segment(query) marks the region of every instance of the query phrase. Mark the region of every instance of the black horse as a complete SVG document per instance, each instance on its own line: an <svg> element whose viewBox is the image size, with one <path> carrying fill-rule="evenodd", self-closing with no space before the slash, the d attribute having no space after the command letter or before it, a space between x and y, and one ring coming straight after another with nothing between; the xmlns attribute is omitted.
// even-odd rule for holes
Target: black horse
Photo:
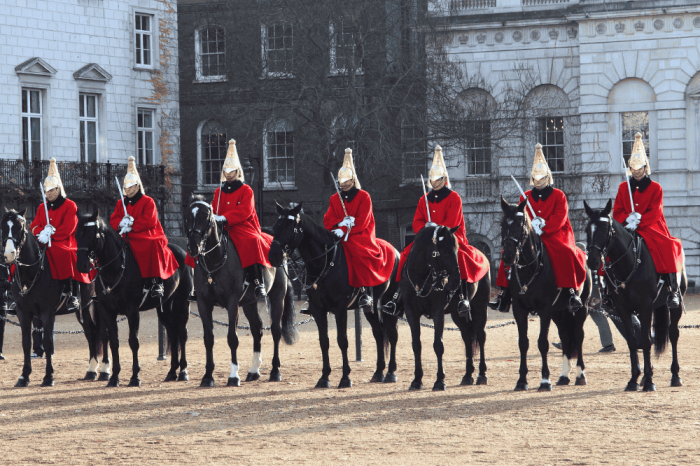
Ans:
<svg viewBox="0 0 700 466"><path fill-rule="evenodd" d="M477 345L480 349L479 374L476 381L477 386L487 384L484 347L486 336L487 306L490 294L490 276L488 272L479 282L468 284L469 300L471 304L470 319L459 315L457 292L461 283L457 251L458 245L454 233L458 228L439 226L423 228L417 234L401 275L401 290L405 312L412 332L412 343L415 361L415 377L410 386L411 391L421 389L423 373L421 358L420 319L423 315L433 319L435 332L433 345L438 361L437 379L433 387L434 391L446 389L442 358L444 351L442 339L445 314L449 313L460 330L465 346L467 358L466 371L460 385L474 385L474 379L472 375L474 371L473 355Z"/></svg>
<svg viewBox="0 0 700 466"><path fill-rule="evenodd" d="M168 245L177 260L178 268L172 276L163 282L165 292L162 300L144 296L141 273L132 251L114 229L99 217L99 210L91 214L78 214L78 224L76 238L78 244L77 269L86 274L94 268L97 272L95 290L102 318L107 326L113 362L113 371L107 386L116 388L119 384L120 364L117 318L119 314L126 315L129 326L129 343L133 356L132 376L128 386L140 386L138 352L139 347L138 334L141 312L156 308L159 320L166 328L171 350L171 366L165 381L188 380L185 352L189 311L187 297L192 289L192 273L185 264L185 252L174 244ZM176 372L179 366L179 378Z"/></svg>
<svg viewBox="0 0 700 466"><path fill-rule="evenodd" d="M336 243L335 236L301 212L302 203L290 209L277 205L278 219L273 228L274 238L269 255L270 264L281 267L285 259L294 249L298 249L306 268L308 280L313 280L311 284L306 284L310 312L317 324L323 360L323 372L315 388L330 388L329 376L331 372L329 357L328 317L327 312L334 312L337 328L337 341L342 353L343 363L343 373L338 388L346 388L352 386L348 356L347 319L347 310L356 305L359 290L350 286L346 258L341 242ZM398 285L395 280L399 257L399 252L395 250L395 263L390 279L386 282L373 288L373 312L364 314L372 328L377 347L377 368L370 382L396 382L396 372L395 352L398 335L397 327L398 315L384 314L381 321L377 312L381 298L386 294L392 297L398 290ZM385 349L390 344L390 360L387 375L382 374L385 368Z"/></svg>
<svg viewBox="0 0 700 466"><path fill-rule="evenodd" d="M641 236L629 232L618 222L611 217L612 200L609 200L603 211L592 209L583 201L589 220L586 230L589 251L588 264L591 270L600 270L602 258L606 257L604 280L613 306L623 323L627 335L633 335L632 314L637 315L641 324L641 340L644 359L644 375L642 382L644 391L655 391L655 386L652 379L653 369L651 362L651 330L653 314L655 352L658 357L664 352L670 337L672 347L671 386L676 387L682 386L682 381L679 375L677 348L679 329L678 325L682 312L681 308L669 309L666 302L669 291L668 284L662 286L651 255ZM626 387L625 391L637 391L639 387L637 380L641 374L638 355L638 344L636 338L626 338L630 354L632 376ZM687 278L684 266L680 282L680 291L682 297L687 289Z"/></svg>
<svg viewBox="0 0 700 466"><path fill-rule="evenodd" d="M213 349L214 342L212 312L215 304L227 308L229 321L228 342L231 352L231 371L227 386L240 386L237 350L239 342L237 332L239 305L243 307L254 341L252 366L245 381L259 380L259 369L262 362L261 347L263 324L258 311L257 301L252 289L244 286L244 273L238 253L228 234L215 221L211 205L201 196L192 196L190 230L188 234L188 253L197 260L194 276L198 310L202 321L207 359L206 370L200 386L209 387L214 385L213 372L214 368ZM282 337L287 344L294 344L298 335L294 325L295 315L292 286L282 268L266 269L264 276L271 310L270 317L274 348L270 381L280 381L279 341Z"/></svg>
<svg viewBox="0 0 700 466"><path fill-rule="evenodd" d="M45 247L41 245L29 231L24 211L8 210L3 217L1 225L1 234L5 263L9 266L15 264L15 269L12 285L12 294L16 307L16 314L21 325L24 360L23 371L15 387L28 387L31 371L31 329L33 316L37 316L41 319L43 328L43 344L46 356L46 370L42 386L54 386L52 357L54 352L54 331L55 315L70 314L65 305L65 296L62 296L63 282L52 278ZM96 380L97 359L107 335L97 313L93 316L91 312L93 307L92 298L94 286L90 284L80 284L80 311L75 314L83 329L88 342L90 364L84 380Z"/></svg>
<svg viewBox="0 0 700 466"><path fill-rule="evenodd" d="M578 371L575 384L584 386L587 382L584 370L582 345L584 338L583 326L588 314L587 304L592 288L592 280L590 270L586 269L586 278L580 298L585 305L573 314L568 309L569 295L557 288L552 264L542 241L533 229L528 216L523 213L528 201L526 200L517 205L511 205L501 197L501 207L504 214L501 226L502 233L503 263L511 268L512 274L509 284L513 307L513 312L518 328L520 356L520 376L515 386L516 391L527 390L527 353L529 346L527 331L529 313L540 315L540 332L538 340L538 346L542 359L542 380L539 391L550 391L552 387L549 378L550 374L547 361L547 354L549 349L548 334L552 319L557 327L563 351L562 373L556 385L569 385L570 361L576 354Z"/></svg>

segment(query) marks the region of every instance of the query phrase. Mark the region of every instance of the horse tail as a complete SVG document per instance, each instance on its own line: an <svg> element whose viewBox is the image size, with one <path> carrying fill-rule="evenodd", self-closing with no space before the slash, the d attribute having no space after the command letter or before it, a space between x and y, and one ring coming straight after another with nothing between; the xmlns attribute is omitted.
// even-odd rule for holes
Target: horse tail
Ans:
<svg viewBox="0 0 700 466"><path fill-rule="evenodd" d="M294 304L294 292L291 280L287 280L287 289L284 301L284 306L282 318L282 336L286 344L292 345L297 342L298 335L298 331L295 325L296 312Z"/></svg>
<svg viewBox="0 0 700 466"><path fill-rule="evenodd" d="M655 353L658 358L662 354L663 354L669 341L670 313L668 306L664 305L655 308L654 313L654 320L653 325L655 334L654 339Z"/></svg>

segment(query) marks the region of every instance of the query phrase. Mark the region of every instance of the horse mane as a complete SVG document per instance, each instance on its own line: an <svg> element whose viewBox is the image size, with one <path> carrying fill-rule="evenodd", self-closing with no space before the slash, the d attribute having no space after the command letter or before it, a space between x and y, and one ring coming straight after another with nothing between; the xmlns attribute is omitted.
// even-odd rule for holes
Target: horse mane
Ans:
<svg viewBox="0 0 700 466"><path fill-rule="evenodd" d="M305 232L309 233L313 238L325 245L329 246L335 244L336 239L334 235L324 227L320 225L311 219L308 215L300 213L301 225Z"/></svg>
<svg viewBox="0 0 700 466"><path fill-rule="evenodd" d="M204 203L210 205L212 205L208 202L207 202L204 196L200 194L193 194L191 200L192 198L190 205L196 202L199 203L203 202Z"/></svg>

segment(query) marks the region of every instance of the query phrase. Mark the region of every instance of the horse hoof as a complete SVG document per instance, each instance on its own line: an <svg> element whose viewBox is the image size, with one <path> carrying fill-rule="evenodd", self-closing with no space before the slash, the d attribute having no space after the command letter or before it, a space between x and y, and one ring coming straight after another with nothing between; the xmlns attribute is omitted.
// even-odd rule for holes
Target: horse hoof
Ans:
<svg viewBox="0 0 700 466"><path fill-rule="evenodd" d="M397 381L397 377L395 373L389 372L388 372L384 378L383 383L396 383Z"/></svg>
<svg viewBox="0 0 700 466"><path fill-rule="evenodd" d="M139 387L141 386L141 382L139 378L137 377L132 377L128 385L130 387Z"/></svg>
<svg viewBox="0 0 700 466"><path fill-rule="evenodd" d="M15 385L16 388L24 388L28 387L29 381L29 379L22 376L21 376Z"/></svg>
<svg viewBox="0 0 700 466"><path fill-rule="evenodd" d="M338 386L339 389L352 387L352 383L351 379L347 378L342 378Z"/></svg>
<svg viewBox="0 0 700 466"><path fill-rule="evenodd" d="M101 372L98 378L99 381L106 381L110 380L110 373L108 372Z"/></svg>
<svg viewBox="0 0 700 466"><path fill-rule="evenodd" d="M227 387L239 387L241 386L240 379L237 377L230 377L229 379L228 377ZM213 380L211 381L212 385L210 386L213 386Z"/></svg>
<svg viewBox="0 0 700 466"><path fill-rule="evenodd" d="M169 382L176 381L177 379L177 375L173 372L169 372L164 380L164 382Z"/></svg>
<svg viewBox="0 0 700 466"><path fill-rule="evenodd" d="M41 385L43 387L53 387L54 385L54 378L50 377L52 378L44 378Z"/></svg>
<svg viewBox="0 0 700 466"><path fill-rule="evenodd" d="M256 372L256 373L249 372L246 377L246 382L250 382L259 380L260 376L260 374Z"/></svg>
<svg viewBox="0 0 700 466"><path fill-rule="evenodd" d="M112 377L108 379L108 382L107 387L118 387L119 385L119 379L116 377Z"/></svg>
<svg viewBox="0 0 700 466"><path fill-rule="evenodd" d="M587 381L586 376L582 374L581 376L576 377L575 381L575 385L578 386L582 386L587 385Z"/></svg>
<svg viewBox="0 0 700 466"><path fill-rule="evenodd" d="M539 392L552 391L552 387L551 383L547 382L547 383L542 382L538 389Z"/></svg>
<svg viewBox="0 0 700 466"><path fill-rule="evenodd" d="M384 379L383 371L376 371L373 375L369 382L370 383L381 383L385 380Z"/></svg>
<svg viewBox="0 0 700 466"><path fill-rule="evenodd" d="M187 371L185 370L181 370L177 379L177 381L189 381L189 377Z"/></svg>
<svg viewBox="0 0 700 466"><path fill-rule="evenodd" d="M438 381L436 381L433 387L432 391L446 391L446 385L444 381L440 380Z"/></svg>
<svg viewBox="0 0 700 466"><path fill-rule="evenodd" d="M644 392L651 392L656 391L656 388L654 383L653 382L649 382L644 384L643 389Z"/></svg>
<svg viewBox="0 0 700 466"><path fill-rule="evenodd" d="M269 381L272 382L277 382L281 381L281 373L278 371L273 370L270 374Z"/></svg>
<svg viewBox="0 0 700 466"><path fill-rule="evenodd" d="M556 383L557 386L569 385L570 384L570 380L569 378L564 376L560 376L560 377Z"/></svg>
<svg viewBox="0 0 700 466"><path fill-rule="evenodd" d="M639 386L640 385L636 382L629 382L626 387L625 390L626 391L636 392L638 390Z"/></svg>
<svg viewBox="0 0 700 466"><path fill-rule="evenodd" d="M476 384L477 385L487 385L488 381L488 378L484 375L480 375L477 377Z"/></svg>
<svg viewBox="0 0 700 466"><path fill-rule="evenodd" d="M409 388L410 391L422 390L423 387L422 382L416 381L414 380L411 384Z"/></svg>
<svg viewBox="0 0 700 466"><path fill-rule="evenodd" d="M200 385L201 388L209 388L214 387L214 380L215 379L211 378L204 377L201 382Z"/></svg>
<svg viewBox="0 0 700 466"><path fill-rule="evenodd" d="M528 386L526 382L517 382L514 391L526 391L528 390Z"/></svg>
<svg viewBox="0 0 700 466"><path fill-rule="evenodd" d="M679 387L683 386L683 383L680 377L678 376L673 376L671 382L671 387Z"/></svg>
<svg viewBox="0 0 700 466"><path fill-rule="evenodd" d="M97 378L97 373L95 372L88 371L85 376L83 380L90 381L95 381Z"/></svg>
<svg viewBox="0 0 700 466"><path fill-rule="evenodd" d="M328 379L322 378L317 382L317 383L314 388L330 388L330 383Z"/></svg>
<svg viewBox="0 0 700 466"><path fill-rule="evenodd" d="M465 386L469 386L474 384L474 379L473 377L469 375L465 375L462 380L460 384L460 385Z"/></svg>

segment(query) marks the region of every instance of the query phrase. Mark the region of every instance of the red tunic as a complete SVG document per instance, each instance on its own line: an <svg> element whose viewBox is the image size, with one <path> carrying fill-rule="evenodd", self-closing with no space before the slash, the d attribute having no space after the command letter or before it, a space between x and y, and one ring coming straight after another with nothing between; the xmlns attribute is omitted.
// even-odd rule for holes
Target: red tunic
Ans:
<svg viewBox="0 0 700 466"><path fill-rule="evenodd" d="M126 200L126 209L128 214L135 219L131 230L125 238L134 254L143 278L154 278L158 277L165 279L171 277L178 267L175 257L168 247L168 240L159 221L156 205L153 199L145 195L137 194L132 198ZM124 209L120 199L110 219L110 224L115 230L120 231L119 225L124 216Z"/></svg>
<svg viewBox="0 0 700 466"><path fill-rule="evenodd" d="M450 190L448 195L440 201L432 190L428 196L431 210L430 215L433 223L451 228L459 227L455 233L459 247L458 257L461 279L471 283L475 283L485 276L489 269L489 264L485 255L476 248L468 244L464 220L462 200L458 193ZM412 227L414 232L418 233L428 221L426 210L425 196L419 199ZM400 281L401 272L410 252L413 242L402 251L397 277L397 281Z"/></svg>
<svg viewBox="0 0 700 466"><path fill-rule="evenodd" d="M375 229L375 223L370 195L365 190L358 190L351 200L344 199L348 215L355 218L355 225L352 227L347 241L343 239L342 243L348 264L349 285L356 288L377 286L388 281L391 275L395 261L394 249L388 242L376 238ZM336 226L343 220L345 215L337 192L330 199L329 208L324 217L324 227L328 230L340 229L347 233L347 228Z"/></svg>
<svg viewBox="0 0 700 466"><path fill-rule="evenodd" d="M273 237L261 231L260 224L255 209L254 193L250 186L241 183L239 187L231 192L226 189L221 193L221 207L217 214L226 217L227 223L225 227L238 252L242 267L245 268L255 264L260 264L266 267L271 267L268 259L269 251ZM213 211L216 215L219 204L219 194L220 188L216 188L212 205Z"/></svg>
<svg viewBox="0 0 700 466"><path fill-rule="evenodd" d="M72 278L82 283L90 283L89 275L80 273L76 268L77 258L77 244L75 238L75 233L78 221L77 214L77 205L71 199L65 199L62 203L58 200L53 203L49 203L49 215L50 223L56 230L51 239L51 246L46 245L48 258L52 276L55 280L63 280ZM32 233L37 237L47 224L46 213L43 202L38 208L36 215L30 226ZM59 204L57 208L52 207L53 204Z"/></svg>
<svg viewBox="0 0 700 466"><path fill-rule="evenodd" d="M645 240L659 274L680 272L683 266L682 249L681 241L671 236L663 212L663 192L660 184L649 179L650 183L646 188L635 187L632 194L635 204L635 211L642 215L641 220L636 230ZM619 187L614 206L613 215L614 219L624 225L626 220L631 213L630 198L627 183L623 182Z"/></svg>
<svg viewBox="0 0 700 466"><path fill-rule="evenodd" d="M547 199L534 198L531 190L525 193L529 200L530 204L538 216L545 220L545 224L541 238L548 255L554 271L556 286L560 288L571 288L578 290L583 286L586 276L585 253L576 246L574 234L568 216L568 205L565 194L560 190L553 188ZM509 283L505 270L503 262L501 261L497 278L496 286L507 287ZM527 215L532 219L530 208L526 206ZM521 196L520 203L525 198Z"/></svg>

